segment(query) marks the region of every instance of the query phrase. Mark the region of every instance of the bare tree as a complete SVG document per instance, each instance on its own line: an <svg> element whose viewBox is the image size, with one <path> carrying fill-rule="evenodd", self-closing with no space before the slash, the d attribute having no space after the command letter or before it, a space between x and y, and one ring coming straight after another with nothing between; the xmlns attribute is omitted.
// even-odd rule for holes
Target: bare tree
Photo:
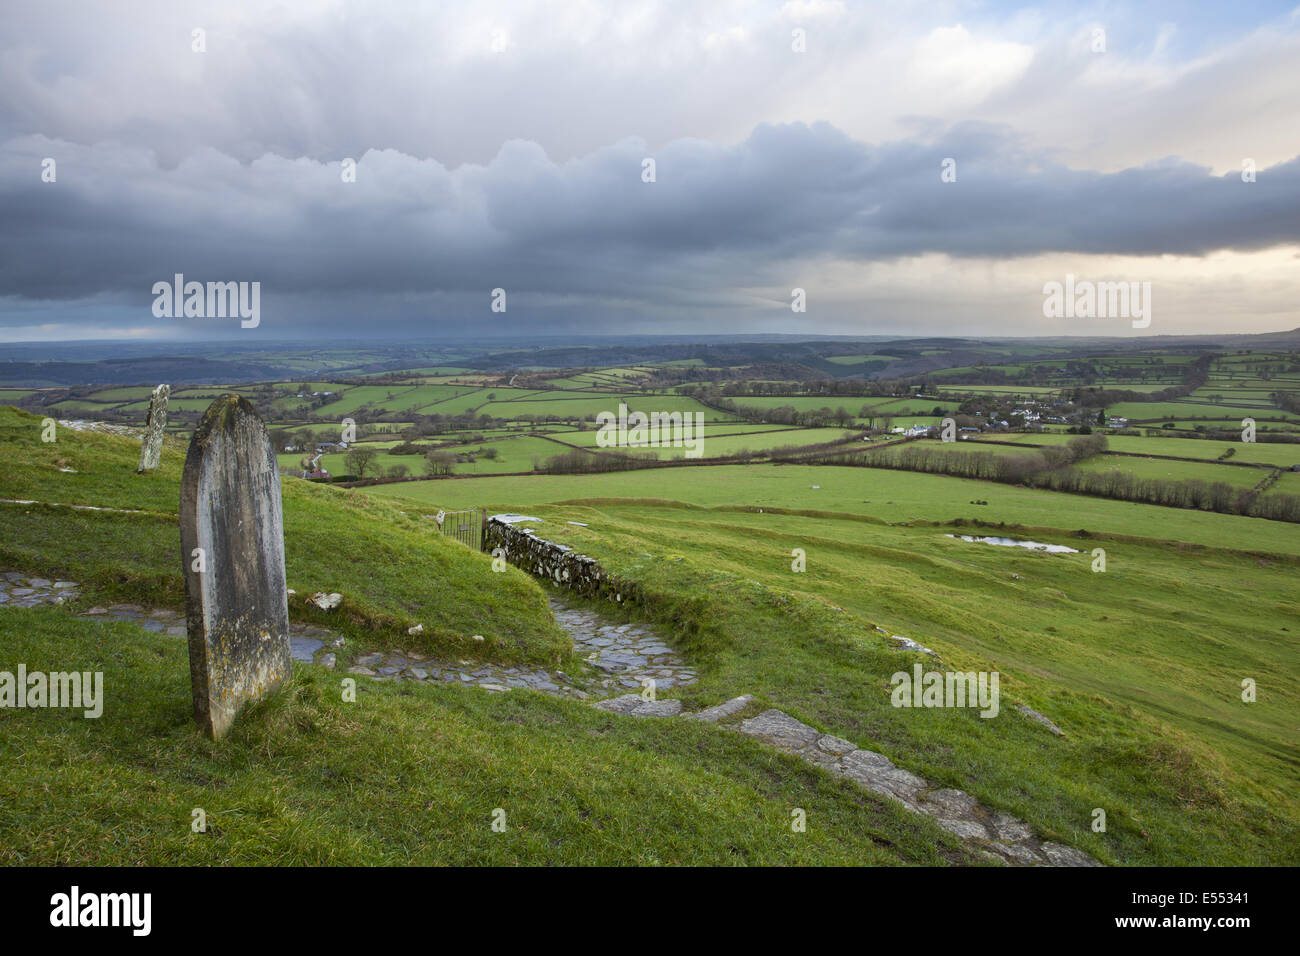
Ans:
<svg viewBox="0 0 1300 956"><path fill-rule="evenodd" d="M430 476L447 475L453 472L456 458L454 454L444 451L430 450L425 457L425 470Z"/></svg>
<svg viewBox="0 0 1300 956"><path fill-rule="evenodd" d="M345 457L346 464L349 472L359 478L363 478L375 462L377 455L375 451L368 449L350 448Z"/></svg>

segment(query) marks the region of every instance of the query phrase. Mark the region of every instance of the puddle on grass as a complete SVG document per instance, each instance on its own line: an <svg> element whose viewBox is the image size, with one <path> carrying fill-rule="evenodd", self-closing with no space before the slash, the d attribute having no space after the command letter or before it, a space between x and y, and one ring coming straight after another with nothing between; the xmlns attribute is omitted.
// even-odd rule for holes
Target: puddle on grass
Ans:
<svg viewBox="0 0 1300 956"><path fill-rule="evenodd" d="M1064 546L1004 537L960 535L948 534L947 537L958 539L969 542L977 542L1001 546L1012 546L1050 553L1078 553L1077 549Z"/></svg>

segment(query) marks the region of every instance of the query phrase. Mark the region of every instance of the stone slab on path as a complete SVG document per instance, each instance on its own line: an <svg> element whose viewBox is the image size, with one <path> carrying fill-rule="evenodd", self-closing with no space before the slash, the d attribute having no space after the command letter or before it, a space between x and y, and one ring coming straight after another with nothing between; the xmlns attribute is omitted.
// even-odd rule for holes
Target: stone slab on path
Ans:
<svg viewBox="0 0 1300 956"><path fill-rule="evenodd" d="M896 765L884 755L855 747L851 742L822 733L777 709L769 709L734 726L736 730L768 745L801 758L836 775L847 777L873 792L902 804L906 809L932 817L939 826L1010 864L1085 867L1102 865L1086 853L1065 845L1039 840L1028 824L1000 811L990 810L965 791L949 788L934 788L922 777ZM719 708L735 704L746 698L736 698ZM743 709L743 705L734 708L733 713Z"/></svg>
<svg viewBox="0 0 1300 956"><path fill-rule="evenodd" d="M725 718L733 716L741 711L753 701L753 695L743 695L718 705L702 710L697 713L684 715L701 722L715 723Z"/></svg>
<svg viewBox="0 0 1300 956"><path fill-rule="evenodd" d="M593 706L599 709L636 717L674 717L682 712L682 701L674 699L649 701L637 694L626 694L621 696L597 702Z"/></svg>

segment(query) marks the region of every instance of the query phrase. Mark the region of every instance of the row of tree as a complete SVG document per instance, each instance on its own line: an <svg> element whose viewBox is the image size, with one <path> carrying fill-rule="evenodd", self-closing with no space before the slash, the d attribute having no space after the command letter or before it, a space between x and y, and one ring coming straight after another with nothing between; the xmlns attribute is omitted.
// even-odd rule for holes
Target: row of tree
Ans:
<svg viewBox="0 0 1300 956"><path fill-rule="evenodd" d="M1105 435L1089 435L1072 439L1066 446L1041 449L1035 454L1003 454L987 452L950 451L940 447L911 445L858 454L824 456L814 463L875 467L943 474L1134 502L1251 516L1300 523L1300 495L1264 493L1262 488L1245 489L1222 482L1142 478L1120 470L1096 471L1073 467L1075 463L1105 450Z"/></svg>

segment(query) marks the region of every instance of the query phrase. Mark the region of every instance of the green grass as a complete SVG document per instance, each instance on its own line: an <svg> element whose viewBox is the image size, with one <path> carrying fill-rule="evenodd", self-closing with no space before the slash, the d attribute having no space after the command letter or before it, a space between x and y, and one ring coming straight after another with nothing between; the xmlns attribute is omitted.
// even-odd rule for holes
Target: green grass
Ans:
<svg viewBox="0 0 1300 956"><path fill-rule="evenodd" d="M851 414L856 415L864 405L870 405L884 401L880 398L843 396L737 396L732 399L739 407L767 409L789 406L800 412L815 411L828 407L833 413L842 407ZM937 400L929 403L928 411L941 402Z"/></svg>
<svg viewBox="0 0 1300 956"><path fill-rule="evenodd" d="M1188 402L1123 402L1107 408L1107 414L1124 417L1136 421L1152 420L1162 422L1168 420L1205 419L1235 421L1239 424L1242 418L1298 420L1300 416L1277 408L1244 408L1218 404L1207 404Z"/></svg>
<svg viewBox="0 0 1300 956"><path fill-rule="evenodd" d="M1282 466L1300 464L1300 443L1278 443L1227 441L1118 435L1108 435L1108 451L1200 459L1214 461L1231 449L1233 453L1229 460L1261 463ZM1065 444L1074 436L1063 433L1045 433L993 435L989 437L998 441L1011 441L1034 445Z"/></svg>
<svg viewBox="0 0 1300 956"><path fill-rule="evenodd" d="M1293 555L1300 554L1300 533L1295 525L1261 519L1141 504L944 476L873 468L761 465L722 465L655 469L600 475L559 475L414 482L365 488L373 496L410 500L413 506L459 508L480 506L515 511L545 503L590 498L670 499L706 506L741 504L757 507L807 509L873 517L890 522L944 522L962 518L997 523L1141 536L1158 540ZM972 506L972 500L988 501L988 505Z"/></svg>
<svg viewBox="0 0 1300 956"><path fill-rule="evenodd" d="M339 675L297 663L292 683L240 715L227 739L215 743L200 736L191 718L189 673L184 642L122 624L75 619L60 609L0 609L0 670L90 670L104 673L106 705L99 720L56 709L7 711L0 728L0 865L736 865L880 865L978 862L933 823L730 731L682 720L636 721L527 691L495 696L479 689L372 682L360 677L356 703L343 702ZM791 810L807 811L807 833L791 833ZM206 811L207 833L190 830L195 807ZM505 810L505 832L491 829L495 808Z"/></svg>
<svg viewBox="0 0 1300 956"><path fill-rule="evenodd" d="M152 389L148 387L121 387L103 389L93 393L93 399L97 402L122 402L148 399L152 393Z"/></svg>
<svg viewBox="0 0 1300 956"><path fill-rule="evenodd" d="M1059 388L1052 386L994 386L972 385L939 385L937 390L943 393L964 393L1021 396L1043 396L1059 391Z"/></svg>
<svg viewBox="0 0 1300 956"><path fill-rule="evenodd" d="M803 446L836 441L851 433L839 428L818 428L771 430L756 433L752 432L736 435L728 435L726 425L713 428L714 436L706 426L699 449L703 457L715 457L733 454L742 450L761 451L784 446ZM685 457L686 448L671 447L626 449L632 451L656 450L662 460ZM567 441L587 447L597 449L597 431L586 431L577 436L565 437ZM665 436L672 433L665 431Z"/></svg>
<svg viewBox="0 0 1300 956"><path fill-rule="evenodd" d="M286 480L282 483L287 584L299 593L290 602L291 616L334 626L352 639L350 646L413 646L441 655L552 663L568 654L569 641L554 622L542 591L522 572L492 573L489 557L439 535L420 511L405 514L388 501L305 482ZM179 608L184 600L177 512L184 445L168 445L159 471L137 476L138 443L115 436L59 429L57 443L42 443L38 417L0 407L0 443L5 451L5 468L0 471L0 498L139 510L135 513L0 503L5 534L0 541L0 563L10 568L72 579L86 584L85 602L115 600ZM343 593L345 602L338 612L328 614L307 606L306 597L317 591ZM412 638L404 632L415 623L424 624L425 634Z"/></svg>
<svg viewBox="0 0 1300 956"><path fill-rule="evenodd" d="M874 416L886 416L905 417L911 415L930 415L937 406L946 414L954 413L958 407L957 403L935 399L896 399L884 401L874 398L862 399L862 404L870 407L870 413Z"/></svg>
<svg viewBox="0 0 1300 956"><path fill-rule="evenodd" d="M169 398L168 405L168 411L181 411L201 413L206 411L212 403L211 399L204 398L198 399L176 398ZM140 418L139 425L143 424L149 408L149 401L144 401L129 402L115 407L120 412L137 414ZM71 403L59 403L59 407L66 407Z"/></svg>
<svg viewBox="0 0 1300 956"><path fill-rule="evenodd" d="M676 395L636 394L611 394L604 395L573 393L567 398L557 398L548 392L536 393L532 399L506 401L501 399L498 391L499 400L485 405L480 412L499 418L530 416L560 418L583 417L607 412L617 414L620 401L626 403L631 411L654 412L698 412L704 415L704 420L709 421L733 417L708 408L692 399Z"/></svg>
<svg viewBox="0 0 1300 956"><path fill-rule="evenodd" d="M827 356L826 361L840 365L856 365L871 361L877 361L884 360L886 361L895 360L893 356L870 354L856 354L850 355Z"/></svg>
<svg viewBox="0 0 1300 956"><path fill-rule="evenodd" d="M1128 473L1142 479L1193 480L1225 483L1237 488L1252 488L1269 474L1269 468L1249 468L1220 464L1211 461L1197 462L1172 461L1161 459L1111 455L1103 454L1080 463L1076 466L1084 470L1105 472L1116 471Z"/></svg>
<svg viewBox="0 0 1300 956"><path fill-rule="evenodd" d="M543 462L550 457L572 451L570 447L542 436L517 433L491 439L484 433L485 440L456 445L449 445L438 449L452 454L473 453L481 449L497 449L496 459L479 456L475 462L459 462L454 465L454 474L494 474L532 471L535 459ZM393 465L405 465L413 477L425 474L425 458L420 455L395 455L373 447L378 453L366 477L382 477ZM332 476L350 474L346 453L332 453L322 456L320 463ZM277 456L281 467L298 470L303 455L299 453L282 453ZM558 432L556 437L568 442L572 440L567 433ZM370 449L373 443L365 442L361 447Z"/></svg>
<svg viewBox="0 0 1300 956"><path fill-rule="evenodd" d="M821 515L787 515L607 501L528 509L546 520L539 533L574 546L645 588L649 612L700 665L701 682L684 695L702 702L757 688L795 715L888 756L933 781L962 788L1109 862L1147 865L1296 863L1300 858L1300 797L1294 781L1300 758L1293 727L1300 700L1295 562L1269 562L1238 554L1106 538L1047 537L1080 548L1078 555L1048 555L952 540L939 529L894 527ZM912 662L871 630L875 623L931 646L955 669L1000 672L1003 713L986 721L966 711L897 710L888 704L888 675ZM1062 725L1068 736L1055 738L1013 711L1012 701L1026 701ZM1110 825L1106 835L1091 834L1088 815L1097 806L1106 808ZM1269 689L1252 705L1239 699L1244 676ZM1092 547L1107 550L1107 573L1092 573ZM806 550L808 571L791 572L791 549Z"/></svg>
<svg viewBox="0 0 1300 956"><path fill-rule="evenodd" d="M698 707L741 693L886 755L937 784L958 787L1111 864L1294 865L1300 861L1299 714L1296 578L1300 541L1295 525L882 469L766 465L669 468L601 475L493 477L399 483L352 492L284 481L288 583L301 593L291 613L342 628L355 648L413 646L445 654L554 664L566 651L536 584L515 570L493 576L485 558L431 533L426 516L438 507L525 511L547 519L541 528L639 583L647 602L615 613L650 616L701 676L682 696ZM931 825L737 736L684 721L637 723L525 692L495 696L464 688L366 683L359 705L338 702L337 675L297 665L294 686L245 714L227 742L204 743L191 728L183 643L53 610L0 610L0 670L8 660L93 661L133 682L99 723L45 711L0 720L0 757L19 771L0 782L0 834L0 862L62 862L90 854L102 862L254 863L333 863L970 863ZM134 476L137 442L61 430L58 447L39 444L39 419L0 408L0 495L141 509L137 515L0 504L0 565L85 581L83 605L112 598L178 606L176 505L182 445L169 446L157 475ZM1004 709L993 721L955 710L899 710L888 706L888 676L918 658L892 649L873 625L920 640L958 669L1000 671ZM395 407L439 393L453 396L420 412L453 414L497 398L486 414L566 416L616 408L620 395L435 385L352 387L342 404L381 391ZM1290 455L1293 446L1111 437L1111 449L1205 459L1188 463L1109 455L1090 464L1154 476L1255 482L1268 472L1213 462L1230 445L1238 462ZM839 437L839 428L722 436L751 428L710 412L705 453ZM1047 555L952 540L938 523L957 519L1078 548L1080 555ZM566 447L534 435L494 441L502 456L477 468L519 472ZM789 808L815 801L809 826L823 818L830 829L801 844L789 832ZM637 367L572 376L564 384L626 388ZM301 596L318 589L346 593L341 616L307 611ZM683 396L623 395L641 411L701 408ZM1040 709L1067 730L1057 739L1013 711L1017 700ZM216 806L215 838L189 834L189 808ZM760 399L857 411L880 398ZM506 807L512 829L496 835L487 824L492 806ZM1259 702L1240 702L1241 678L1259 681ZM1300 474L1286 473L1274 490L1300 494ZM1092 547L1107 549L1107 573L1091 572ZM896 408L931 411L937 400L903 398ZM1035 392L1053 389L954 386L954 391ZM791 548L807 551L808 572L791 572ZM1108 833L1089 829L1096 806L1107 809ZM567 442L594 444L595 430L563 435ZM897 424L939 420L896 410ZM417 619L427 628L423 642L404 634ZM1045 445L1070 436L1032 435L1024 440ZM84 793L105 794L87 814Z"/></svg>

